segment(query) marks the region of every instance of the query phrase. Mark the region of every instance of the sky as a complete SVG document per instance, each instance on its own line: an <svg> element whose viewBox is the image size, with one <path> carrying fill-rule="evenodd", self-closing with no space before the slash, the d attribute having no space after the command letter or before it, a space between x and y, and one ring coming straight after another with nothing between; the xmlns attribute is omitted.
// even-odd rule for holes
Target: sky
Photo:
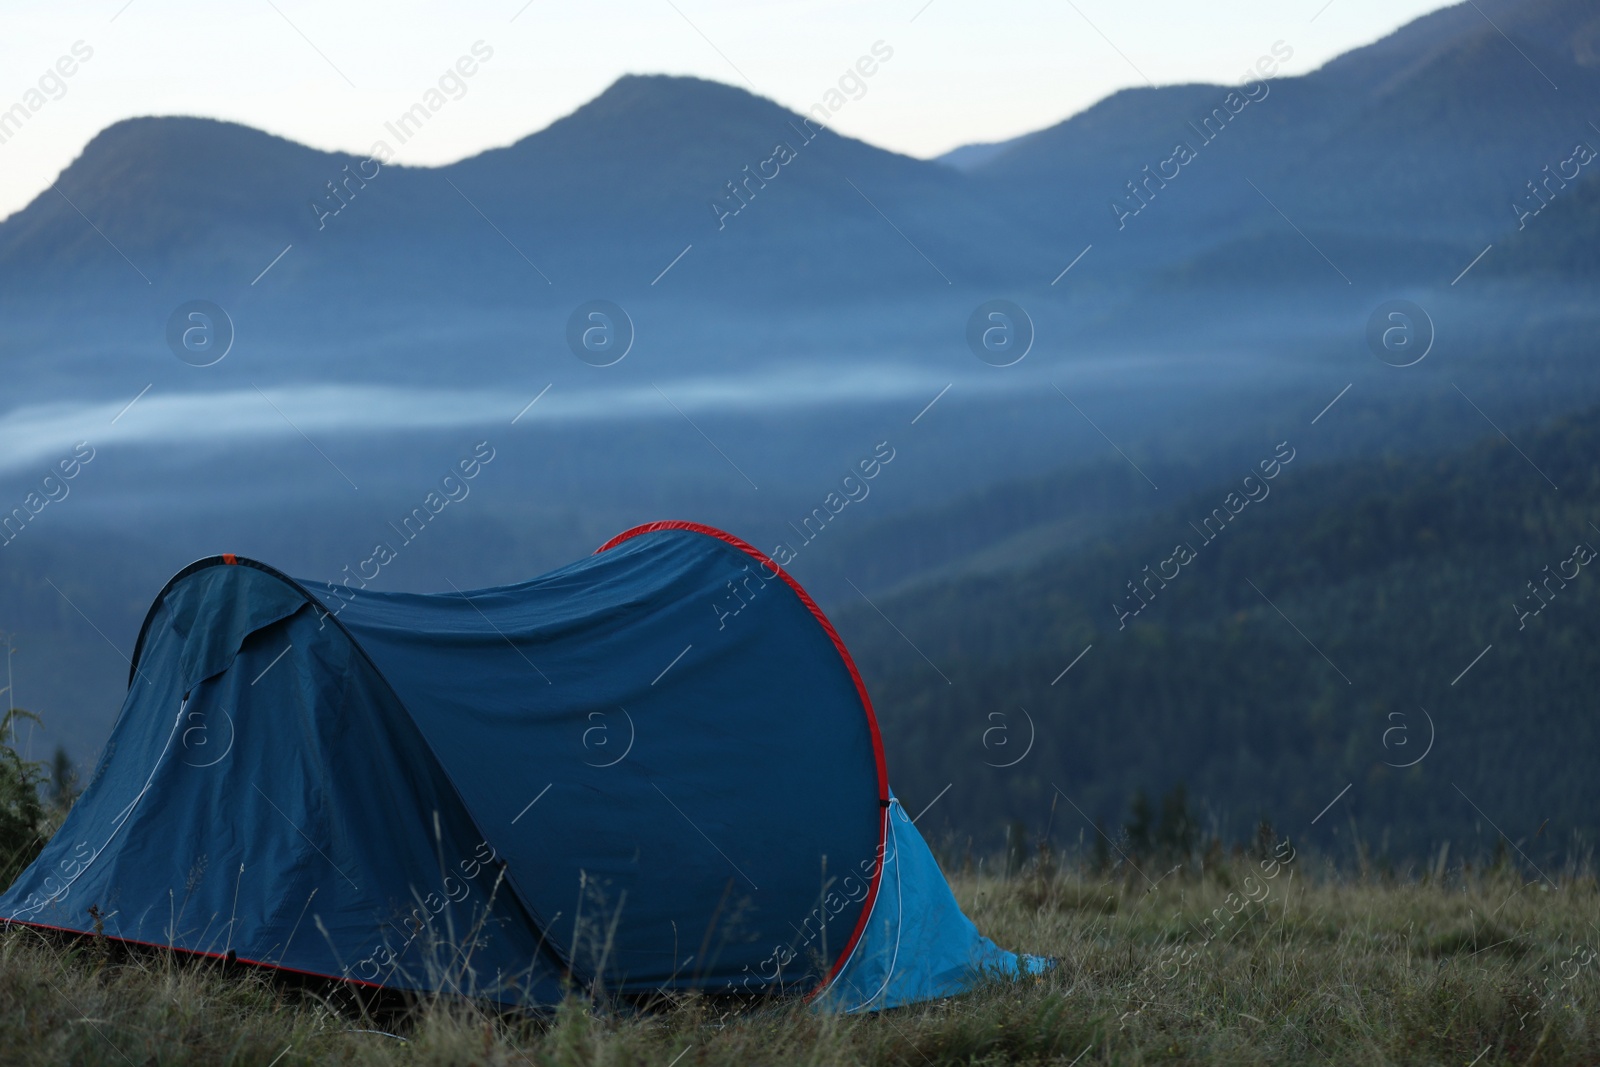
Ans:
<svg viewBox="0 0 1600 1067"><path fill-rule="evenodd" d="M0 146L0 218L20 209L46 188L96 133L120 119L144 115L200 115L241 122L318 148L365 153L382 134L383 123L414 105L465 57L473 74L449 81L450 105L396 156L404 164L442 164L518 140L577 108L625 73L687 74L743 86L799 111L817 103L866 56L873 72L831 120L834 130L923 159L967 143L1005 139L1054 124L1123 87L1196 81L1235 83L1279 41L1294 53L1281 73L1302 74L1443 4L1435 0L1005 0L599 0L580 4L530 0L316 4L308 0L94 0L8 0L0 17L0 113L23 103L30 115Z"/></svg>

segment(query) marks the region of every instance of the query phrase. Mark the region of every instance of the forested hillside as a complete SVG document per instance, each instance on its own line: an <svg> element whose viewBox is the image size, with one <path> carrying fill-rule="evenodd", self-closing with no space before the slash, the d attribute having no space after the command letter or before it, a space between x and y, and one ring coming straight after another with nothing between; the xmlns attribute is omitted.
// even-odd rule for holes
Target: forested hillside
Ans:
<svg viewBox="0 0 1600 1067"><path fill-rule="evenodd" d="M1600 412L1591 411L1535 429L1518 429L1428 461L1357 460L1319 466L1289 443L1262 442L1262 464L1154 519L1135 521L1116 535L1018 571L921 586L844 613L839 626L854 646L883 720L892 772L912 812L948 789L922 825L993 846L1011 818L1060 840L1076 839L1091 818L1119 826L1133 790L1162 792L1183 781L1208 824L1225 838L1245 838L1259 817L1336 849L1347 849L1352 827L1371 851L1416 856L1451 838L1458 847L1495 848L1497 827L1536 860L1592 840L1600 819L1600 793L1591 762L1600 745L1593 704L1600 578L1592 573L1600 540Z"/></svg>

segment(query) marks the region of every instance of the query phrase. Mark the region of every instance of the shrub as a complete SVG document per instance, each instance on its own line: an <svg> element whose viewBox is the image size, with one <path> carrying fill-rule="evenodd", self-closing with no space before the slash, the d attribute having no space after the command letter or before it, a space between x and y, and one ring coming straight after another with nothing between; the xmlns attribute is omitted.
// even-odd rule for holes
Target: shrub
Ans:
<svg viewBox="0 0 1600 1067"><path fill-rule="evenodd" d="M18 708L10 708L0 720L0 886L7 886L41 851L45 838L43 827L45 817L39 789L45 770L43 763L24 759L15 749L15 726L18 719L38 720L33 714Z"/></svg>

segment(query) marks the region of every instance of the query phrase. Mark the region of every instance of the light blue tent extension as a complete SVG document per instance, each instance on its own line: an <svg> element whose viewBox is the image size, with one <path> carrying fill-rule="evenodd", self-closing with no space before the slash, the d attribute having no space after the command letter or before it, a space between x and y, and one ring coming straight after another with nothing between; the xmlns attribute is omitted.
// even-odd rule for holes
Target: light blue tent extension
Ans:
<svg viewBox="0 0 1600 1067"><path fill-rule="evenodd" d="M656 523L625 532L580 562L516 586L428 595L377 592L354 585L307 587L265 565L228 555L200 560L175 576L155 600L137 642L126 700L94 776L57 835L0 899L3 921L110 937L372 987L458 993L528 1008L554 1005L574 983L597 994L638 997L664 991L806 996L831 1011L873 1010L961 993L986 980L1042 971L1047 963L998 949L961 912L927 845L891 795L876 716L850 655L812 599L773 561L736 537L693 523Z"/></svg>
<svg viewBox="0 0 1600 1067"><path fill-rule="evenodd" d="M1023 975L1041 975L1054 965L1049 959L1006 951L980 933L958 905L930 849L896 798L891 798L883 882L859 944L820 1002L847 1012L890 1008L964 993L985 977L1015 979Z"/></svg>

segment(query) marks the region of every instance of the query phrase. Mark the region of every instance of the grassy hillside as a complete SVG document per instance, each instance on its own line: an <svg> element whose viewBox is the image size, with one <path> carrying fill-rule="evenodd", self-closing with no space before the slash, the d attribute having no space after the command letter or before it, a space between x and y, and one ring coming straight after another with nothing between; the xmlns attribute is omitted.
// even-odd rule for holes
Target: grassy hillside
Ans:
<svg viewBox="0 0 1600 1067"><path fill-rule="evenodd" d="M1600 546L1600 420L1593 411L1535 429L1509 428L1515 447L1497 435L1472 448L1423 461L1356 460L1316 466L1314 438L1261 444L1261 460L1279 464L1270 482L1252 467L1166 512L1025 569L918 587L840 616L880 711L897 788L913 812L949 790L925 823L993 848L1007 819L1074 835L1090 820L1121 821L1129 794L1185 782L1223 838L1237 838L1260 816L1347 851L1352 828L1398 860L1432 853L1445 840L1491 846L1502 830L1536 862L1590 849L1600 827L1600 789L1589 761L1600 745L1593 709L1593 679L1600 676L1600 579L1574 557L1575 545ZM1347 785L1350 790L1329 818L1318 815ZM1175 561L1175 547L1187 546L1194 558Z"/></svg>
<svg viewBox="0 0 1600 1067"><path fill-rule="evenodd" d="M1127 867L1103 874L1053 871L1048 861L1016 879L958 876L958 895L979 926L1002 942L1056 955L1062 965L1045 978L870 1017L819 1016L797 1005L740 1009L689 998L643 1015L570 1004L548 1020L491 1016L458 1002L422 1005L406 1018L371 1018L308 994L289 993L256 976L232 976L159 958L119 962L93 940L64 953L24 929L0 932L0 1044L8 1064L373 1064L885 1065L1174 1063L1583 1064L1600 1061L1600 968L1593 951L1600 908L1593 877L1527 884L1505 872L1457 869L1423 883L1343 882L1318 877L1308 856L1271 868L1239 856L1201 878L1166 877L1152 886Z"/></svg>

